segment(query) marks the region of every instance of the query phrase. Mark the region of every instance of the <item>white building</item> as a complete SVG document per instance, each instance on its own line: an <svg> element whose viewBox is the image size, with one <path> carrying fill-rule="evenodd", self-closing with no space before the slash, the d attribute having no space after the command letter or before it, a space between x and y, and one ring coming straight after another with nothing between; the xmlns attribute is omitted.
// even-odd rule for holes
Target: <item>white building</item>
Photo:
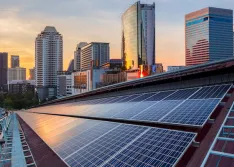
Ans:
<svg viewBox="0 0 234 167"><path fill-rule="evenodd" d="M167 71L172 71L182 69L186 67L184 66L168 66Z"/></svg>
<svg viewBox="0 0 234 167"><path fill-rule="evenodd" d="M72 82L71 80L72 86L72 94L78 94L93 90L97 88L97 84L101 82L102 80L102 74L106 73L105 72L105 69L94 69L92 70L88 70L80 72L76 72L72 73Z"/></svg>
<svg viewBox="0 0 234 167"><path fill-rule="evenodd" d="M8 83L12 81L13 80L26 80L26 68L17 67L15 68L8 68Z"/></svg>
<svg viewBox="0 0 234 167"><path fill-rule="evenodd" d="M56 27L47 26L37 37L35 41L35 75L36 85L39 97L39 99L43 100L44 99L56 96L57 90L57 71L62 71L63 69L63 38L61 34L54 28Z"/></svg>
<svg viewBox="0 0 234 167"><path fill-rule="evenodd" d="M73 74L69 71L60 71L62 72L58 72L58 79L57 92L57 96L67 96L72 95L72 75L70 74Z"/></svg>
<svg viewBox="0 0 234 167"><path fill-rule="evenodd" d="M87 42L80 42L77 46L75 51L74 52L74 70L76 71L80 71L81 61L81 48L88 44Z"/></svg>
<svg viewBox="0 0 234 167"><path fill-rule="evenodd" d="M96 69L96 68L100 68L100 66L108 62L109 62L110 57L109 44L110 43L92 42L87 45L81 48L81 71L84 71L89 70L93 68Z"/></svg>

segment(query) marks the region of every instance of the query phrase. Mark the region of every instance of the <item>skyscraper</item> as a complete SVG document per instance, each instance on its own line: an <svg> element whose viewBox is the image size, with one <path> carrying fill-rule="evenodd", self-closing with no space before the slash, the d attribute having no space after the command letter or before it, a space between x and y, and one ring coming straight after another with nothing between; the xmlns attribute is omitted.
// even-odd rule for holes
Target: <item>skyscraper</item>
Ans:
<svg viewBox="0 0 234 167"><path fill-rule="evenodd" d="M30 77L29 75L29 80L35 80L35 67L31 69L29 69L29 73Z"/></svg>
<svg viewBox="0 0 234 167"><path fill-rule="evenodd" d="M80 69L81 63L80 65L81 61L81 48L88 44L87 42L80 42L77 46L75 51L74 54L74 70L76 71L80 71Z"/></svg>
<svg viewBox="0 0 234 167"><path fill-rule="evenodd" d="M224 9L209 7L190 13L185 16L185 33L186 55L186 66L201 64L210 61L218 60L233 57L233 11L228 9Z"/></svg>
<svg viewBox="0 0 234 167"><path fill-rule="evenodd" d="M5 84L6 86L7 82L7 78L8 62L8 53L0 52L0 92L3 91L4 87Z"/></svg>
<svg viewBox="0 0 234 167"><path fill-rule="evenodd" d="M93 42L92 42L87 45L81 48L81 71L89 70L92 68L98 68L102 65L108 62L109 62L110 56L109 43Z"/></svg>
<svg viewBox="0 0 234 167"><path fill-rule="evenodd" d="M20 63L19 56L17 55L11 55L11 68L20 67Z"/></svg>
<svg viewBox="0 0 234 167"><path fill-rule="evenodd" d="M74 70L74 59L72 59L69 63L69 65L67 71L73 72Z"/></svg>
<svg viewBox="0 0 234 167"><path fill-rule="evenodd" d="M155 4L142 4L138 1L130 7L127 10L122 16L122 56L124 65L126 69L135 69L139 68L140 65L142 65L150 67L155 64Z"/></svg>
<svg viewBox="0 0 234 167"><path fill-rule="evenodd" d="M63 38L61 34L54 28L56 27L47 26L37 37L35 43L35 69L36 83L38 94L40 99L50 98L51 97L56 96L57 80L57 71L62 71L63 69Z"/></svg>
<svg viewBox="0 0 234 167"><path fill-rule="evenodd" d="M16 67L14 68L8 68L8 83L12 81L13 80L26 80L26 68Z"/></svg>

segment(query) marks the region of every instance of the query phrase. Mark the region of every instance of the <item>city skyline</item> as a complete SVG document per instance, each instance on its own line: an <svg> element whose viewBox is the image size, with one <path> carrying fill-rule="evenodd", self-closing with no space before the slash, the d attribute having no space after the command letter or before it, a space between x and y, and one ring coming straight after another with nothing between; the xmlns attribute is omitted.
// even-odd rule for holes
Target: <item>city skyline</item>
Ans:
<svg viewBox="0 0 234 167"><path fill-rule="evenodd" d="M66 69L70 60L73 58L74 49L79 42L86 41L102 41L110 43L110 52L111 58L121 58L121 16L126 9L136 2L135 0L121 1L114 0L108 1L101 0L99 1L68 1L57 1L57 7L53 9L49 7L55 2L48 2L46 7L42 1L24 3L16 1L2 2L1 7L4 9L0 11L1 20L0 33L1 37L0 42L0 48L1 52L8 52L8 55L19 55L21 60L21 66L28 69L34 67L34 40L36 35L47 25L55 26L64 38L64 69ZM186 1L180 0L176 1L170 0L147 0L142 0L141 3L156 3L156 63L162 63L165 67L169 65L185 65L184 18L186 14L209 6L231 9L229 6L233 6L234 2L227 0L221 2L217 0L197 1ZM180 6L183 1L183 7Z"/></svg>

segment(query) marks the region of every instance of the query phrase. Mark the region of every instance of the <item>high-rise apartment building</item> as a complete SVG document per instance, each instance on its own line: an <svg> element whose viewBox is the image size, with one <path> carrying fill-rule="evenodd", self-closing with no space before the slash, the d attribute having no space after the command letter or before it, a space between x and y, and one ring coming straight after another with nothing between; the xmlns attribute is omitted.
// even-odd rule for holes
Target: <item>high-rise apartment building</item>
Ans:
<svg viewBox="0 0 234 167"><path fill-rule="evenodd" d="M69 63L67 71L73 72L74 70L74 59L72 59Z"/></svg>
<svg viewBox="0 0 234 167"><path fill-rule="evenodd" d="M29 75L29 80L35 80L35 68L31 68L33 69L29 69L29 73L30 77Z"/></svg>
<svg viewBox="0 0 234 167"><path fill-rule="evenodd" d="M106 63L109 62L110 56L109 43L93 42L92 42L87 45L81 48L81 71L89 70L92 68L101 68L99 67Z"/></svg>
<svg viewBox="0 0 234 167"><path fill-rule="evenodd" d="M155 64L155 4L142 4L138 1L126 10L122 17L122 57L125 69L137 69L141 65L148 66L151 70L151 66Z"/></svg>
<svg viewBox="0 0 234 167"><path fill-rule="evenodd" d="M8 53L0 52L0 92L4 90L4 85L8 84L7 83L7 79L8 63Z"/></svg>
<svg viewBox="0 0 234 167"><path fill-rule="evenodd" d="M26 80L26 68L17 67L15 68L8 68L8 83L12 81L13 80Z"/></svg>
<svg viewBox="0 0 234 167"><path fill-rule="evenodd" d="M88 44L87 42L80 42L77 46L75 51L74 52L74 70L76 71L80 71L81 61L81 48L85 46L85 45L89 45Z"/></svg>
<svg viewBox="0 0 234 167"><path fill-rule="evenodd" d="M56 96L57 88L57 71L62 71L63 69L63 38L61 34L54 28L56 27L47 26L37 37L35 41L35 69L36 85L38 93L40 99L50 98L51 97Z"/></svg>
<svg viewBox="0 0 234 167"><path fill-rule="evenodd" d="M186 66L201 64L210 61L218 60L233 57L233 11L228 9L224 9L209 7L190 13L185 16L185 33L186 55Z"/></svg>
<svg viewBox="0 0 234 167"><path fill-rule="evenodd" d="M11 55L11 68L20 67L20 63L19 56L17 55Z"/></svg>

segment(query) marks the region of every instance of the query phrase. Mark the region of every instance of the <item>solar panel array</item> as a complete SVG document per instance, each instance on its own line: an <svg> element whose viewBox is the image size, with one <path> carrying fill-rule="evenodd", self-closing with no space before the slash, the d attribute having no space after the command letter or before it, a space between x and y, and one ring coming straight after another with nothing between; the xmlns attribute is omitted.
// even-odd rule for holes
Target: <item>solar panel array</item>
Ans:
<svg viewBox="0 0 234 167"><path fill-rule="evenodd" d="M166 166L171 167L175 165L194 139L196 135L195 133L185 132L166 129L125 124L99 121L65 117L22 112L18 112L19 115L57 154L67 165L72 167L81 166L91 166L95 167L100 166L120 166Z"/></svg>
<svg viewBox="0 0 234 167"><path fill-rule="evenodd" d="M159 123L181 124L185 125L194 126L203 126L209 117L220 102L229 89L231 85L227 84L222 85L208 86L201 87L155 92L120 96L97 99L77 102L69 104L63 104L50 107L44 107L30 110L28 111L36 112L71 115L90 117L106 118L137 121L143 121Z"/></svg>
<svg viewBox="0 0 234 167"><path fill-rule="evenodd" d="M196 136L196 133L145 126L138 125L139 121L153 123L175 124L202 127L230 88L232 86L227 84L224 85L219 85L173 90L118 96L75 102L31 109L26 112L18 112L19 115L68 166L75 167L87 167L91 166L95 167L99 166L106 167L130 167L134 166L145 167L161 166L166 167L174 167L194 140ZM109 118L109 121L99 121L90 119L74 118L70 117L40 114L35 113L48 113L68 115L84 116L88 118L94 117L99 118ZM112 122L113 119L131 121L132 125L128 124Z"/></svg>

